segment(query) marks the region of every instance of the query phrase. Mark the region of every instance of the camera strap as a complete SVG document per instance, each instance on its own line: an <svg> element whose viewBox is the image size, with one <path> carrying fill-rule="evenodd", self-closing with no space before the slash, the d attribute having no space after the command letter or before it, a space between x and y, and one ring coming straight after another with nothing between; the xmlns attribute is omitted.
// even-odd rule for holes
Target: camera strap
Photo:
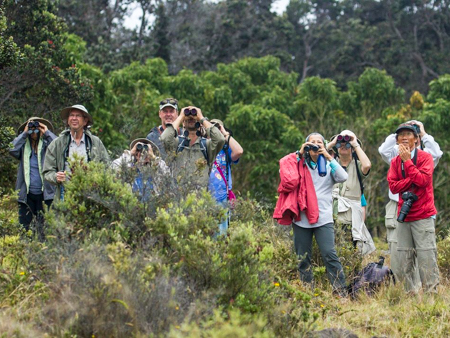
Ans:
<svg viewBox="0 0 450 338"><path fill-rule="evenodd" d="M360 171L358 165L358 158L356 154L357 153L353 153L353 156L355 163L356 170L359 183L361 192L361 195L365 194L364 193L364 187Z"/></svg>
<svg viewBox="0 0 450 338"><path fill-rule="evenodd" d="M418 150L416 147L414 155L412 159L413 162L416 167L417 159ZM404 169L404 163L402 160L401 165L401 169L403 178L406 178L406 175Z"/></svg>

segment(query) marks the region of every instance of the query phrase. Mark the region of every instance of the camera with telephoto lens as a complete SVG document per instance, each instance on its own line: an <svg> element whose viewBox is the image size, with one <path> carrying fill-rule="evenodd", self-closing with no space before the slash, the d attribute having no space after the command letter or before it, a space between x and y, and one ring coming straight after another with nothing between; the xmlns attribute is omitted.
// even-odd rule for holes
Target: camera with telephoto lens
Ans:
<svg viewBox="0 0 450 338"><path fill-rule="evenodd" d="M316 145L306 145L304 148L305 152L307 152L311 151L311 150L315 152L319 151L320 147Z"/></svg>
<svg viewBox="0 0 450 338"><path fill-rule="evenodd" d="M401 208L397 221L403 223L411 208L414 202L418 200L418 196L412 192L408 191L402 194L402 198L404 202Z"/></svg>
<svg viewBox="0 0 450 338"><path fill-rule="evenodd" d="M139 152L140 152L144 149L146 150L144 151L148 151L149 148L147 144L138 143L136 146L136 151Z"/></svg>

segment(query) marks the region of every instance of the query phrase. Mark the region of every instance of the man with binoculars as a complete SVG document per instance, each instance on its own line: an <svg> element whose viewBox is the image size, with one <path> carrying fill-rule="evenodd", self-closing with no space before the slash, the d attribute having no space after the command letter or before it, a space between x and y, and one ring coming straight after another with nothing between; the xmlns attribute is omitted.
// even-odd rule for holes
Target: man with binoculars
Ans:
<svg viewBox="0 0 450 338"><path fill-rule="evenodd" d="M48 146L56 137L53 133L53 126L48 120L36 117L32 117L22 124L18 130L18 136L13 141L13 148L9 151L11 155L20 161L19 167L17 173L16 188L19 192L18 196L19 212L19 223L23 225L26 230L28 230L34 216L40 218L43 211L43 203L50 207L55 193L55 188L43 179L43 175L42 171Z"/></svg>
<svg viewBox="0 0 450 338"><path fill-rule="evenodd" d="M121 156L112 162L112 168L118 170L122 170L126 168L133 168L135 171L132 176L132 181L131 185L133 192L138 192L142 200L148 199L152 191L159 195L163 181L169 172L169 170L165 163L160 157L160 152L157 146L151 141L145 138L138 138L131 142L129 150L125 150Z"/></svg>
<svg viewBox="0 0 450 338"><path fill-rule="evenodd" d="M173 123L167 123L166 128L161 135L161 140L168 154L172 156L172 162L170 166L175 178L181 183L192 185L197 188L206 188L208 184L210 168L220 150L222 149L225 143L225 139L219 129L214 127L207 118L203 116L201 109L193 106L189 106L182 109L180 114ZM186 131L183 136L178 135L178 130L182 123ZM205 128L208 139L202 136L201 128Z"/></svg>
<svg viewBox="0 0 450 338"><path fill-rule="evenodd" d="M435 230L435 216L437 212L434 204L433 181L434 164L432 155L416 147L420 141L418 132L415 126L406 123L400 125L396 131L399 155L393 159L387 177L390 190L395 194L400 194L398 205L399 210L397 229L397 238L398 242L397 253L399 262L398 277L405 282L407 292L417 292L417 286L414 282L415 267L414 263L416 256L421 283L426 292L436 292L439 281L439 272L437 262L437 256Z"/></svg>

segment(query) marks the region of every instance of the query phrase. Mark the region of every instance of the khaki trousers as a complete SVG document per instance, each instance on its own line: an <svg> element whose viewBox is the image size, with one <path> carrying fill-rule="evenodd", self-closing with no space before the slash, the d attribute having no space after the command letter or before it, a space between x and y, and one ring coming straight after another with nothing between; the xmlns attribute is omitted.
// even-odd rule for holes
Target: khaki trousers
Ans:
<svg viewBox="0 0 450 338"><path fill-rule="evenodd" d="M385 208L386 210L385 223L387 234L387 239L389 247L390 261L390 267L397 281L399 279L399 275L400 265L397 250L397 224L398 226L397 218L398 202L391 200L390 199ZM419 290L421 286L419 271L417 267L417 258L414 261L414 273L413 278L414 290Z"/></svg>
<svg viewBox="0 0 450 338"><path fill-rule="evenodd" d="M397 251L399 267L399 279L405 282L406 291L417 292L416 285L414 281L414 276L416 268L415 263L417 257L417 265L422 285L426 292L436 292L439 281L439 271L437 261L437 255L435 229L435 220L431 218L421 220L401 223L397 224L397 238L398 240Z"/></svg>

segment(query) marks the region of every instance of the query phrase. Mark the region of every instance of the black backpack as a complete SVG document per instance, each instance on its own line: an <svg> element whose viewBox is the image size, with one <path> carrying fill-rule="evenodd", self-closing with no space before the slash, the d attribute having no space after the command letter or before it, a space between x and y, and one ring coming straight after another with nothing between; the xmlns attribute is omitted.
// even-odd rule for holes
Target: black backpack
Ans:
<svg viewBox="0 0 450 338"><path fill-rule="evenodd" d="M365 291L371 297L379 287L384 283L388 283L392 280L395 285L395 278L392 271L388 266L384 266L384 259L386 258L379 256L380 259L378 263L372 262L362 269L349 286L349 293L352 298L356 298L357 294L361 289Z"/></svg>

